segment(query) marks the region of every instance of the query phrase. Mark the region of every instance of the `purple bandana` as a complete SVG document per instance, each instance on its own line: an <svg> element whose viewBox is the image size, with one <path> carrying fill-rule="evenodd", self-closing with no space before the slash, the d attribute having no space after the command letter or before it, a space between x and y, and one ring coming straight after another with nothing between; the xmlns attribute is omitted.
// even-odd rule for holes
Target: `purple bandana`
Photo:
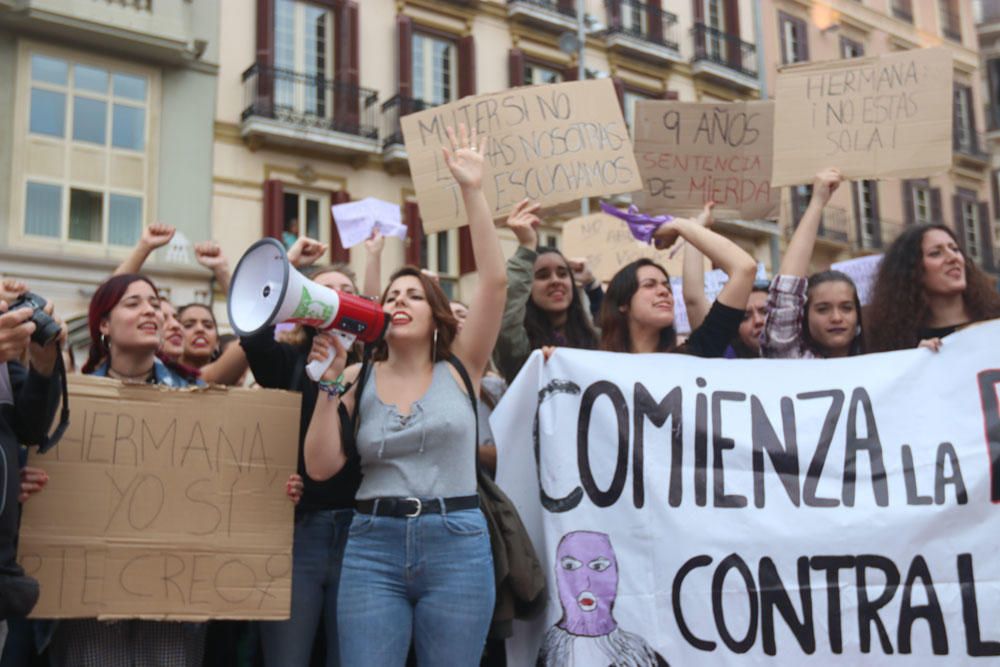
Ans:
<svg viewBox="0 0 1000 667"><path fill-rule="evenodd" d="M623 220L627 223L632 234L638 241L648 244L652 242L653 235L660 225L673 220L673 215L650 216L640 213L635 205L630 205L627 211L623 211L601 200L600 205L604 212Z"/></svg>

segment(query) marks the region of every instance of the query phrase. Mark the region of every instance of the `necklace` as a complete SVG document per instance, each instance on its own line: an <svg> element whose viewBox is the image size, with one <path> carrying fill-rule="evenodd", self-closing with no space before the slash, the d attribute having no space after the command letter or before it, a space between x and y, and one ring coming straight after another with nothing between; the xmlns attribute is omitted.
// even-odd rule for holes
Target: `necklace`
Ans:
<svg viewBox="0 0 1000 667"><path fill-rule="evenodd" d="M152 367L146 372L135 375L128 375L117 372L109 366L108 371L108 376L114 379L117 379L127 384L143 384L147 382L152 373L153 369Z"/></svg>

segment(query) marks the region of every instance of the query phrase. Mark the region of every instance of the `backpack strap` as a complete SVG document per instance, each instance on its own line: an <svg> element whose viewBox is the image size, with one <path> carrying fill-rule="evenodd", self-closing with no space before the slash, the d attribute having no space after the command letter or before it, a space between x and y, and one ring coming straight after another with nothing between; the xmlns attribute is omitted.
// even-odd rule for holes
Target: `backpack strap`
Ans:
<svg viewBox="0 0 1000 667"><path fill-rule="evenodd" d="M446 360L456 369L462 379L469 397L475 420L476 425L475 429L476 435L474 445L474 462L478 477L480 472L478 452L480 437L478 415L478 402L471 379L463 363L456 356L452 355Z"/></svg>

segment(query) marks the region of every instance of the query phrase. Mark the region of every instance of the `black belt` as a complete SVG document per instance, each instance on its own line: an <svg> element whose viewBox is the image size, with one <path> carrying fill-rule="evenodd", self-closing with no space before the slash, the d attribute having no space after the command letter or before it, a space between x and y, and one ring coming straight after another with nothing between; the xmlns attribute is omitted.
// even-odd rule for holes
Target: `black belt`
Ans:
<svg viewBox="0 0 1000 667"><path fill-rule="evenodd" d="M478 508L479 504L478 494L460 497L420 499L421 498L395 498L391 497L357 501L355 506L358 513L403 518L412 518L425 514L436 514Z"/></svg>

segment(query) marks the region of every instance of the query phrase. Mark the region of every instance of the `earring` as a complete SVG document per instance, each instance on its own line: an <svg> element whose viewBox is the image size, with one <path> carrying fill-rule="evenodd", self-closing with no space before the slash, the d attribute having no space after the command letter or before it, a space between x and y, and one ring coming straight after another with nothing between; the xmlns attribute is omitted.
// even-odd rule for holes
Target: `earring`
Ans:
<svg viewBox="0 0 1000 667"><path fill-rule="evenodd" d="M438 331L439 330L435 329L433 334L432 351L432 364L436 363L436 359L438 339Z"/></svg>
<svg viewBox="0 0 1000 667"><path fill-rule="evenodd" d="M109 349L109 339L107 335L101 333L100 338L100 342L101 346L105 349Z"/></svg>

